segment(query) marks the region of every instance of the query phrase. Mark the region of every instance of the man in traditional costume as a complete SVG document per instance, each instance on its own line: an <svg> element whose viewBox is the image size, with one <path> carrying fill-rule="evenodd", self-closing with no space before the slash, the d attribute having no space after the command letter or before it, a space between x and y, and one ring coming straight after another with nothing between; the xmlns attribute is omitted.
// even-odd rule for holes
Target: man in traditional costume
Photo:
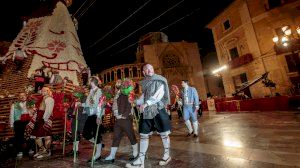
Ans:
<svg viewBox="0 0 300 168"><path fill-rule="evenodd" d="M81 139L81 136L83 132L84 125L87 119L88 115L88 114L84 112L84 108L79 104L86 102L87 95L86 97L84 89L79 87L75 89L75 91L74 95L75 99L71 105L71 106L68 111L69 111L69 115L72 119L71 128L72 132L73 148L73 150L67 155L73 155L75 151L77 156L79 153L79 143ZM76 121L76 114L76 112L78 116L77 119L78 121ZM76 136L75 138L75 134L77 134ZM76 123L76 122L77 122L77 126Z"/></svg>
<svg viewBox="0 0 300 168"><path fill-rule="evenodd" d="M34 156L35 158L40 159L47 157L51 155L51 151L50 149L52 138L51 140L52 130L51 132L52 126L53 111L54 105L54 100L52 97L52 91L47 87L43 87L41 91L42 95L43 95L43 99L39 107L39 108L32 118L27 127L25 134L28 138L31 134L36 137L36 143L38 146L39 150ZM46 140L45 141L45 146L43 143L42 139Z"/></svg>
<svg viewBox="0 0 300 168"><path fill-rule="evenodd" d="M25 93L20 93L19 96L19 101L16 102L12 104L10 112L10 125L11 127L14 131L15 145L17 153L17 157L20 158L22 158L24 150L25 139L24 138L24 133L26 126L29 122L31 117L31 115L29 112L29 111L26 106L27 101L27 97Z"/></svg>
<svg viewBox="0 0 300 168"><path fill-rule="evenodd" d="M132 104L134 100L133 96L134 84L132 80L128 79L124 79L120 87L116 86L117 91L113 101L113 105L112 109L116 120L114 127L113 141L112 144L111 151L109 156L105 158L105 162L108 163L113 163L115 159L115 156L121 140L125 133L129 139L132 146L133 152L132 157L131 155L130 160L135 160L138 154L138 146L135 134L133 128L133 111Z"/></svg>
<svg viewBox="0 0 300 168"><path fill-rule="evenodd" d="M188 85L188 81L183 79L181 84L183 88L183 90L181 94L181 103L183 107L183 117L188 130L188 132L187 136L192 136L190 135L194 134L194 137L198 137L198 125L197 114L199 107L199 99L197 91L195 88ZM192 126L190 120L190 118L193 124L194 129L193 131Z"/></svg>
<svg viewBox="0 0 300 168"><path fill-rule="evenodd" d="M83 130L83 137L88 140L92 142L97 139L96 144L96 152L93 158L92 158L87 162L91 162L92 160L96 161L100 161L101 157L102 143L101 144L102 138L101 133L101 129L99 129L98 133L98 137L96 138L97 130L98 125L102 124L103 109L102 108L99 104L101 105L101 101L100 99L102 96L102 92L98 85L101 84L99 78L95 76L92 76L89 83L91 88L88 96L85 103L82 103L81 107L85 107L85 110L88 115L88 117L85 123Z"/></svg>
<svg viewBox="0 0 300 168"><path fill-rule="evenodd" d="M155 74L154 71L153 66L147 63L143 68L143 73L145 77L140 83L142 90L142 94L138 100L136 100L136 104L140 106L140 111L143 113L141 118L139 131L140 133L140 149L138 158L133 162L125 165L129 168L144 167L144 163L146 152L148 148L149 142L149 137L155 129L161 136L164 148L164 152L162 160L159 163L160 166L166 165L171 161L170 152L170 139L169 137L171 126L168 114L166 108L170 103L169 89L167 80L162 76Z"/></svg>

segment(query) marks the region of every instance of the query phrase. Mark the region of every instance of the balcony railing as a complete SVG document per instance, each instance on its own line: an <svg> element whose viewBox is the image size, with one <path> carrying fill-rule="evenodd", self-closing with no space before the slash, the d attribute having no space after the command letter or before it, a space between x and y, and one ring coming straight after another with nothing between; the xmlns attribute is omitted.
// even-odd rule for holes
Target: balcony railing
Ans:
<svg viewBox="0 0 300 168"><path fill-rule="evenodd" d="M296 38L294 39L290 39L291 42L290 42L288 46L285 46L276 44L274 45L274 49L277 55L278 55L290 52L295 52L300 50L300 39L296 39Z"/></svg>
<svg viewBox="0 0 300 168"><path fill-rule="evenodd" d="M249 54L246 54L240 57L234 59L228 62L230 68L236 68L249 63L253 61L253 57L252 54L248 53Z"/></svg>

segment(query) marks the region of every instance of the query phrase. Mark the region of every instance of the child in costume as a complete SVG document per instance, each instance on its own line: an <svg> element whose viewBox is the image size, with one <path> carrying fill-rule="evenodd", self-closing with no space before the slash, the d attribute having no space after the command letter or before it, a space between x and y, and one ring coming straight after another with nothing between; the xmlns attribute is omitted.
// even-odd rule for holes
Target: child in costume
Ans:
<svg viewBox="0 0 300 168"><path fill-rule="evenodd" d="M132 104L134 100L133 92L134 90L134 84L132 80L128 79L124 78L120 87L116 86L116 89L118 89L114 98L113 105L113 112L116 119L115 126L114 124L114 129L113 140L110 154L109 156L105 158L105 162L108 163L113 163L115 160L115 156L121 140L124 135L126 135L129 139L132 146L133 152L131 158L130 156L130 160L134 160L137 157L138 153L138 146L136 138L133 127L133 109Z"/></svg>

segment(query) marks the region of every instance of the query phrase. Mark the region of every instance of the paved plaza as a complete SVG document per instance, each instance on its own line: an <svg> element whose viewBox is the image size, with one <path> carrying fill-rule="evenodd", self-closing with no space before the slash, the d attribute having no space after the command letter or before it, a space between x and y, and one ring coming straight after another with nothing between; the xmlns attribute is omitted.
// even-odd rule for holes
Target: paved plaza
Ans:
<svg viewBox="0 0 300 168"><path fill-rule="evenodd" d="M194 168L192 167L214 168L218 167L223 168L227 167L232 168L238 167L242 168L255 167L271 168L278 167L300 167L300 112L280 112L275 111L271 112L254 112L232 113L222 113L204 112L202 117L199 118L200 126L199 138L185 137L187 132L184 124L174 113L172 117L171 151L172 159L169 165L164 167L181 168ZM81 152L77 163L73 164L73 157L61 157L59 148L53 154L50 159L42 161L38 161L27 158L16 161L16 167L32 168L65 167L90 167L86 162L90 157L92 146L88 141L84 141L80 147ZM158 162L162 155L163 150L161 139L156 133L151 137L145 165L146 168L154 168L159 167ZM111 165L99 163L94 167L112 168L125 167L131 151L131 146L127 138L123 138L122 142L117 154L115 163ZM111 132L103 135L105 146L103 156L109 155L112 136ZM69 145L67 150L71 150L71 145Z"/></svg>

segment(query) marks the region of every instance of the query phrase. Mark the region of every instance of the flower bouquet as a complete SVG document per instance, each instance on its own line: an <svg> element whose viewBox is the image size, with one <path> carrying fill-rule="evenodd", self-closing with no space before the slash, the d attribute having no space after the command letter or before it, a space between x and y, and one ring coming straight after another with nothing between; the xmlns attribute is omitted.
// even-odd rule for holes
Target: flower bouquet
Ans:
<svg viewBox="0 0 300 168"><path fill-rule="evenodd" d="M33 97L29 96L28 98L27 96L26 107L27 109L30 117L32 117L35 113L37 109L36 110L36 105L37 99L36 101Z"/></svg>
<svg viewBox="0 0 300 168"><path fill-rule="evenodd" d="M128 95L132 92L133 92L135 84L134 83L131 79L127 78L123 78L122 81L122 83L120 89L122 94L127 95Z"/></svg>
<svg viewBox="0 0 300 168"><path fill-rule="evenodd" d="M106 85L105 87L104 85L103 92L104 97L105 95L106 100L109 100L113 98L114 93L113 89L110 85Z"/></svg>
<svg viewBox="0 0 300 168"><path fill-rule="evenodd" d="M76 87L74 91L73 96L78 99L83 100L85 96L85 89L83 87L77 86L79 87Z"/></svg>

